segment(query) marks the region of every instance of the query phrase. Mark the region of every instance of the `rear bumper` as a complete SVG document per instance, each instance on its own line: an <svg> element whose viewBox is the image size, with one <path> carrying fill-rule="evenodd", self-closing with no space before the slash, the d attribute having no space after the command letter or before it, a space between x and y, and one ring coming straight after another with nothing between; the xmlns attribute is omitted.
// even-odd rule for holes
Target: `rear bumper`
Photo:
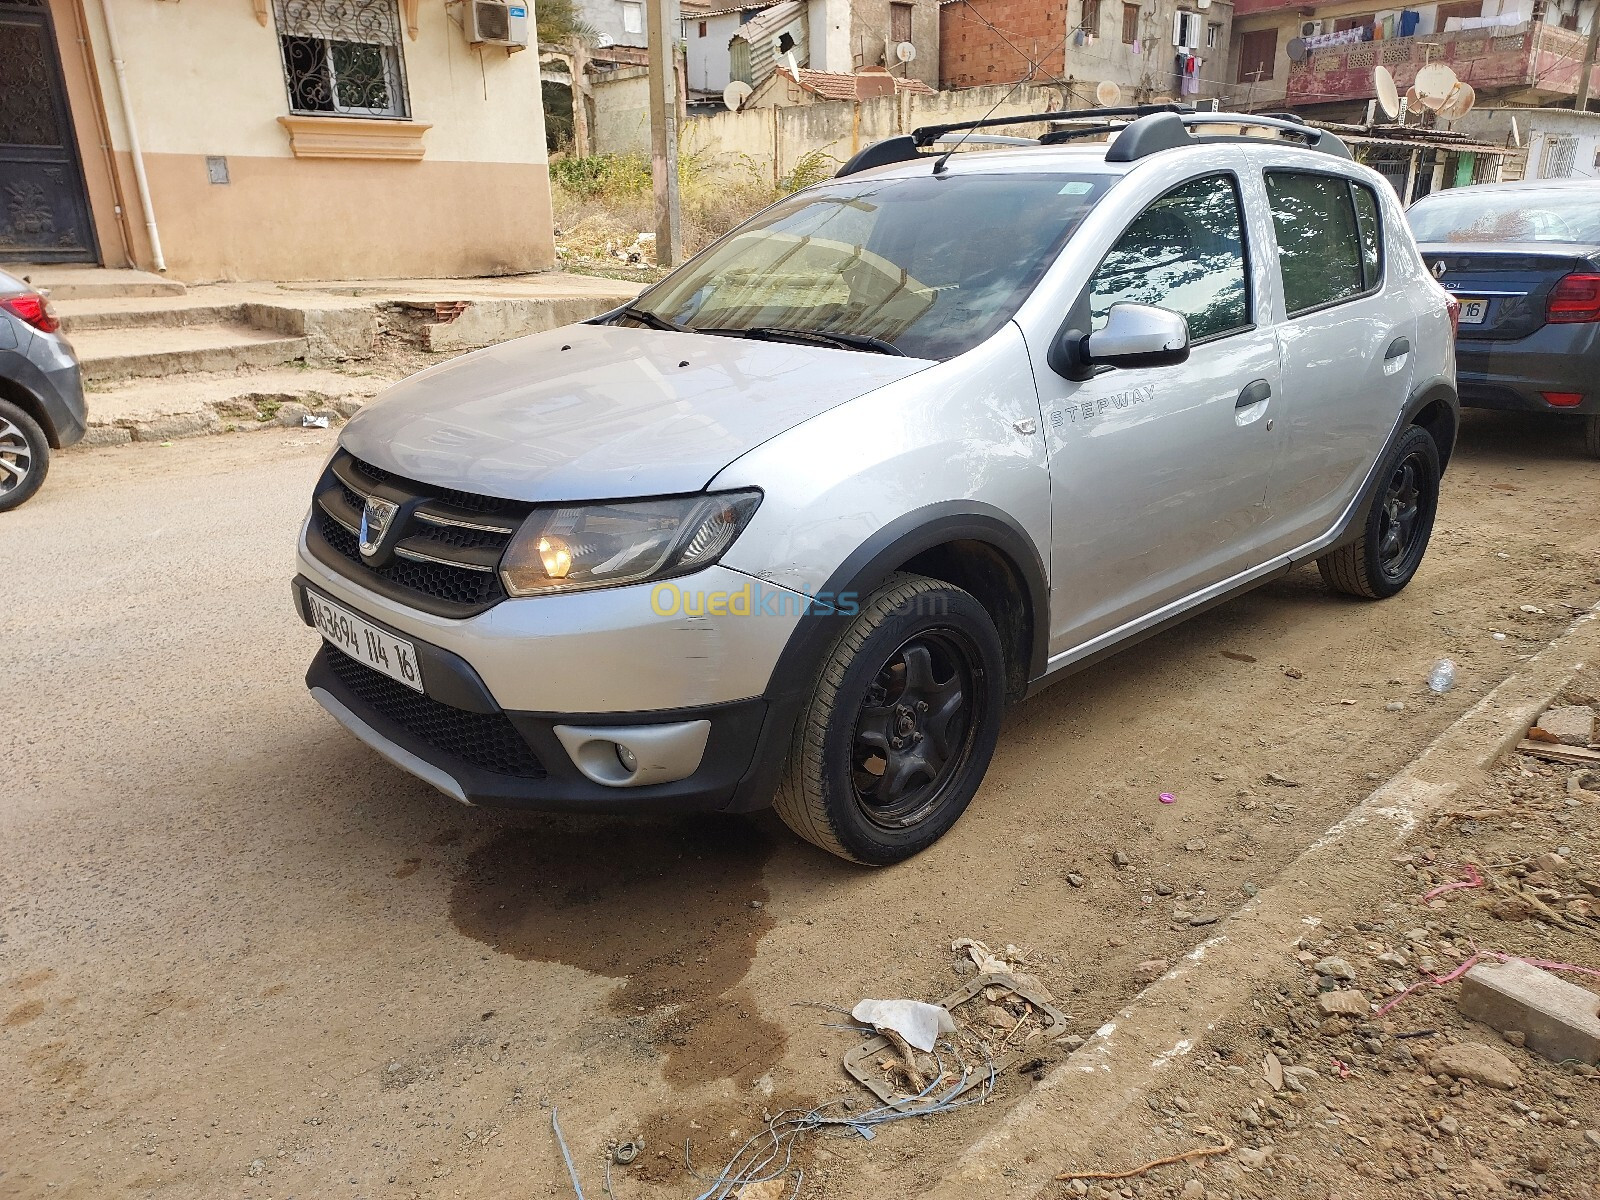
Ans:
<svg viewBox="0 0 1600 1200"><path fill-rule="evenodd" d="M1600 325L1547 325L1524 338L1505 342L1464 338L1457 342L1457 377L1461 406L1509 411L1578 414L1600 413ZM1544 399L1543 392L1579 393L1584 399L1576 406L1554 406Z"/></svg>
<svg viewBox="0 0 1600 1200"><path fill-rule="evenodd" d="M26 353L19 351L0 351L0 374L22 388L33 400L50 445L57 448L73 445L83 438L87 425L86 403L81 369L64 341L49 335L36 334Z"/></svg>
<svg viewBox="0 0 1600 1200"><path fill-rule="evenodd" d="M305 680L315 699L347 729L390 761L460 802L491 807L606 813L751 811L769 804L788 729L763 698L687 709L618 713L547 713L504 710L493 699L473 668L457 655L413 638L426 694L412 693L324 643L314 658ZM597 783L578 768L562 739L575 728L589 731L649 726L656 729L702 722L709 726L697 765L688 777L665 783L626 787ZM293 582L297 609L306 620L305 579Z"/></svg>

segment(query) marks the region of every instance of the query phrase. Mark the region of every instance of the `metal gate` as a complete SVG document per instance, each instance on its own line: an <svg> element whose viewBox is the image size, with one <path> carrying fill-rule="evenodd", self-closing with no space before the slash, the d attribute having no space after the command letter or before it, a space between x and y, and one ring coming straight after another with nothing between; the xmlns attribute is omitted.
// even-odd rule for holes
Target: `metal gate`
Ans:
<svg viewBox="0 0 1600 1200"><path fill-rule="evenodd" d="M65 90L54 31L45 0L0 0L0 262L38 262L99 261L85 186Z"/></svg>

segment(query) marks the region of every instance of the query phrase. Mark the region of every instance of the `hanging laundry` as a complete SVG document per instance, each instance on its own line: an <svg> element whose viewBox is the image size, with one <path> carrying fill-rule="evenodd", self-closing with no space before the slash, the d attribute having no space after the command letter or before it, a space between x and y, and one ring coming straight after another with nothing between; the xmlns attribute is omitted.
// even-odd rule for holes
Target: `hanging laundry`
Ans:
<svg viewBox="0 0 1600 1200"><path fill-rule="evenodd" d="M1181 92L1188 95L1198 94L1200 90L1200 71L1201 61L1197 56L1189 55L1183 73Z"/></svg>
<svg viewBox="0 0 1600 1200"><path fill-rule="evenodd" d="M1420 20L1420 13L1414 10L1404 9L1400 15L1398 25L1398 37L1411 37L1416 33Z"/></svg>
<svg viewBox="0 0 1600 1200"><path fill-rule="evenodd" d="M1142 56L1143 52L1140 39L1135 38L1131 46L1132 53L1136 56Z"/></svg>

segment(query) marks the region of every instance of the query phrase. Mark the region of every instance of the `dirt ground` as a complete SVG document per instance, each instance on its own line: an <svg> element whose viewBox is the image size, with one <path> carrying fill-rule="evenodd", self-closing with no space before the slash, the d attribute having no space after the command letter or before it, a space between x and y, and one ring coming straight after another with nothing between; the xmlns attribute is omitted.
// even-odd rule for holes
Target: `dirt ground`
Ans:
<svg viewBox="0 0 1600 1200"><path fill-rule="evenodd" d="M1453 812L1420 831L1394 859L1390 885L1354 906L1360 916L1307 932L1295 957L1273 964L1251 1004L1208 1035L1174 1076L1148 1097L1148 1110L1118 1145L1069 1152L1062 1170L1123 1172L1151 1159L1232 1141L1234 1152L1156 1169L1131 1181L1060 1183L1058 1196L1151 1197L1216 1200L1292 1197L1431 1198L1545 1195L1576 1200L1600 1199L1600 1071L1584 1063L1554 1063L1523 1047L1519 1030L1503 1034L1461 1016L1458 983L1433 984L1477 954L1500 954L1585 967L1594 974L1562 972L1563 978L1600 993L1600 795L1568 787L1577 768L1512 754L1485 785L1459 795ZM1434 1057L1456 1042L1490 1047L1513 1086L1502 1088L1440 1072ZM1354 988L1380 1009L1368 1017L1328 1016L1321 997ZM1600 692L1600 672L1591 669L1574 681L1571 698L1590 704ZM1553 908L1570 927L1558 929L1523 898L1529 892ZM1436 890L1477 878L1484 886ZM1269 1054L1280 1076L1267 1083Z"/></svg>
<svg viewBox="0 0 1600 1200"><path fill-rule="evenodd" d="M704 1191L683 1162L713 1173L772 1108L864 1095L839 1065L858 1038L823 1008L872 996L938 999L965 977L949 944L962 935L1021 947L1080 1033L1091 1032L1140 988L1137 964L1180 954L1600 595L1600 487L1570 428L1482 415L1465 429L1428 559L1412 588L1382 605L1333 598L1304 570L1064 682L1014 712L983 790L958 828L918 860L881 872L852 868L793 840L773 818L625 821L495 813L458 807L353 742L307 698L299 678L316 645L286 599L293 535L332 435L262 433L63 456L42 495L0 525L0 576L13 581L0 626L16 688L0 689L0 747L9 775L0 813L0 1197L571 1195L549 1122L555 1107L589 1196L601 1195L607 1143L643 1139L640 1157L611 1171L618 1200L690 1198ZM1032 1085L1012 1071L988 1104L862 1138L819 1138L807 1152L806 1197L913 1197ZM1310 1168L1325 1133L1306 1121L1266 1177L1195 1168L1215 1193L1375 1195L1372 1178ZM1230 1138L1259 1064L1260 1029L1239 1029L1236 1052L1248 1078L1209 1120ZM1397 1123L1371 1161L1392 1169L1425 1135ZM1504 1177L1532 1170L1504 1140L1477 1153ZM1422 682L1441 656L1459 663L1460 684L1437 697ZM1222 1071L1183 1092L1193 1109L1235 1079ZM1435 1022L1436 996L1415 996L1396 1019ZM1568 1080L1574 1118L1593 1124L1592 1095ZM1286 1028L1285 1002L1264 996L1261 1024ZM1530 825L1505 853L1550 849ZM1289 1001L1306 1004L1304 970L1281 984ZM1067 1166L1095 1148L1041 1147ZM1464 1143L1439 1149L1467 1170ZM1323 1055L1293 1038L1284 1054ZM1331 931L1345 957L1367 953ZM1370 1103L1352 1090L1340 1110Z"/></svg>

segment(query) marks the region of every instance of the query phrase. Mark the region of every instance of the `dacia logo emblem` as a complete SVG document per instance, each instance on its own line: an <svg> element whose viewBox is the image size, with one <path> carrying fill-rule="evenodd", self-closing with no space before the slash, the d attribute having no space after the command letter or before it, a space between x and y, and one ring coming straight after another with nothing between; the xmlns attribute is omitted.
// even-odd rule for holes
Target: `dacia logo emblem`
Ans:
<svg viewBox="0 0 1600 1200"><path fill-rule="evenodd" d="M377 496L369 496L366 500L361 519L359 534L359 548L363 557L370 558L376 555L383 543L399 507L397 504Z"/></svg>

